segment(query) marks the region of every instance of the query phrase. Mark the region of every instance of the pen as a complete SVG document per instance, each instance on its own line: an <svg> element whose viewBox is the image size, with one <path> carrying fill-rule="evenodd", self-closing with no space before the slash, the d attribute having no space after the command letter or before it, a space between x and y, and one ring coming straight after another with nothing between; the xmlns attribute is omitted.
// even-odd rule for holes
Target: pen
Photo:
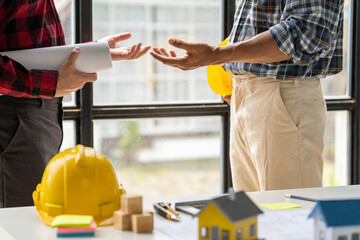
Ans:
<svg viewBox="0 0 360 240"><path fill-rule="evenodd" d="M170 212L165 209L165 208L161 206L157 203L154 203L153 206L156 213L161 216L170 220L176 221L180 220L180 217L175 215L175 216Z"/></svg>
<svg viewBox="0 0 360 240"><path fill-rule="evenodd" d="M166 209L170 211L177 216L179 216L179 213L172 208L170 207L170 203L166 202L163 203Z"/></svg>
<svg viewBox="0 0 360 240"><path fill-rule="evenodd" d="M289 198L297 199L302 200L315 202L319 201L319 200L311 198L299 196L290 194L285 194L286 197Z"/></svg>

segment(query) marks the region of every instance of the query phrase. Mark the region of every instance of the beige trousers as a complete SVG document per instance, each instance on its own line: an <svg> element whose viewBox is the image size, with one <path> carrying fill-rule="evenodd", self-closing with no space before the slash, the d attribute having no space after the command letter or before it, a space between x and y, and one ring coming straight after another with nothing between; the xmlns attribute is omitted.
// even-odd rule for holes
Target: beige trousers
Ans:
<svg viewBox="0 0 360 240"><path fill-rule="evenodd" d="M322 186L322 180L323 164L322 153L324 146L324 139L327 113L325 101L322 92L319 79L315 78L307 78L281 81L266 77L259 77L251 75L233 77L233 92L231 102L231 120L230 155L233 184L236 191L242 190L247 191L260 191L295 188L316 187Z"/></svg>

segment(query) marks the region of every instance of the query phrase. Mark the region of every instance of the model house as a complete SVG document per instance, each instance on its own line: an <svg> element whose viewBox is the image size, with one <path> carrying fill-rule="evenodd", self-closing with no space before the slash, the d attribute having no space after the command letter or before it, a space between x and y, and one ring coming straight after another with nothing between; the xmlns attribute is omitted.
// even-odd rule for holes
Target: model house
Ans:
<svg viewBox="0 0 360 240"><path fill-rule="evenodd" d="M251 201L244 191L241 192L233 193L228 196L224 196L213 199L198 213L198 221L199 225L198 227L199 239L224 240L234 239L238 240L257 239L257 215L263 212Z"/></svg>
<svg viewBox="0 0 360 240"><path fill-rule="evenodd" d="M309 218L313 218L315 226L314 228L315 240L360 240L360 200L335 200L331 201L319 201L309 216Z"/></svg>

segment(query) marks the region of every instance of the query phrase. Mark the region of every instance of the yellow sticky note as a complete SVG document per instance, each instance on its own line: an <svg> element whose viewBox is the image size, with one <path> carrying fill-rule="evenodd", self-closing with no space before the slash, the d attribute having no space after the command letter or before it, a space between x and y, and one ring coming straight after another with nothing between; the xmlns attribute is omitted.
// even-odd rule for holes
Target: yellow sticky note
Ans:
<svg viewBox="0 0 360 240"><path fill-rule="evenodd" d="M66 214L62 215L59 215L55 217L51 225L53 227L89 227L93 221L93 216L87 215L73 215Z"/></svg>
<svg viewBox="0 0 360 240"><path fill-rule="evenodd" d="M262 206L269 209L273 210L290 209L296 208L300 208L300 205L295 204L287 202L281 202L279 203L275 203L263 204L259 204Z"/></svg>

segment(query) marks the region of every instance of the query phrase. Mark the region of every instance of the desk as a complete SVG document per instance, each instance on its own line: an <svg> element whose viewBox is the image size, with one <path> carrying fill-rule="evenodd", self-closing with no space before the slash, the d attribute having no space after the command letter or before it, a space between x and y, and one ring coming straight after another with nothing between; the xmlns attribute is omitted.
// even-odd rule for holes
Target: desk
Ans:
<svg viewBox="0 0 360 240"><path fill-rule="evenodd" d="M63 239L71 240L102 239L116 239L139 240L168 240L172 238L164 234L156 228L160 221L169 221L155 215L155 224L153 234L135 234L131 232L125 232L116 230L113 226L101 227L97 228L96 233L96 237L86 238L56 238L54 229L47 226L42 223L34 207L21 207L19 208L12 208L0 209L0 235L1 240L5 240L1 232L5 230L9 234L15 239L34 240L40 240ZM285 194L291 194L310 197L323 200L328 199L360 198L360 185L354 185L350 186L344 186L320 188L296 189L261 192L251 192L247 194L256 204L282 202L287 201L292 203L299 204L303 208L309 209L314 207L315 203L301 200L285 198ZM210 198L210 196L198 196L194 197L185 197L160 199L163 201L167 201L171 202L180 201L189 201L198 200L206 198ZM151 209L152 203L158 201L159 199L144 199L144 209ZM261 207L264 212L269 210Z"/></svg>

